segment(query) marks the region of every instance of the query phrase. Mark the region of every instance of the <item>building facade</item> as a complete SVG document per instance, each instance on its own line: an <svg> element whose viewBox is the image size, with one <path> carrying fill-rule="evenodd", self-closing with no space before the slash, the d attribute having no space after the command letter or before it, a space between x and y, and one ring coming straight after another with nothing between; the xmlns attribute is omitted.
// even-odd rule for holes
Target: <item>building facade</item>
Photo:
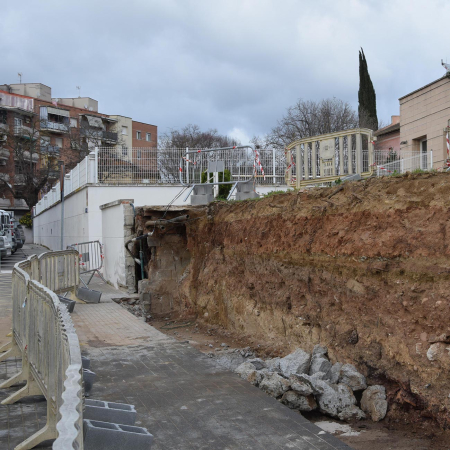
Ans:
<svg viewBox="0 0 450 450"><path fill-rule="evenodd" d="M400 131L400 146L401 150L408 150L425 156L428 153L432 150L433 154L433 164L434 168L441 167L445 164L447 157L447 148L446 137L450 124L450 76L447 75L399 99L400 105L401 126Z"/></svg>
<svg viewBox="0 0 450 450"><path fill-rule="evenodd" d="M72 168L96 147L102 147L104 155L111 156L119 160L131 159L133 146L148 148L156 148L157 136L157 126L134 121L129 117L118 115L109 115L98 112L98 101L88 97L68 98L52 98L50 87L39 83L24 83L21 84L0 85L0 209L14 211L17 218L34 206L21 199L16 199L7 184L11 186L14 192L20 191L22 182L24 189L30 189L29 174L33 172L37 191L49 189L59 176L59 161L64 161L67 170ZM38 181L42 179L42 187Z"/></svg>
<svg viewBox="0 0 450 450"><path fill-rule="evenodd" d="M397 158L400 154L400 116L396 115L391 117L391 124L385 127L379 129L373 133L376 138L374 149L379 155L387 160L390 158ZM382 164L386 161L378 161Z"/></svg>

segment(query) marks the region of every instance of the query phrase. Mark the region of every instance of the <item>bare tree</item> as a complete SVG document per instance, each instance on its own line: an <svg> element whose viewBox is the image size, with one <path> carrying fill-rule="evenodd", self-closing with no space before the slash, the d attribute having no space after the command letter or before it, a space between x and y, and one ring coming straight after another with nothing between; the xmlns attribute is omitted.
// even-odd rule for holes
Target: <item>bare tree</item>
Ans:
<svg viewBox="0 0 450 450"><path fill-rule="evenodd" d="M228 136L220 135L217 129L212 129L205 131L201 131L198 125L189 124L179 130L173 128L168 132L164 133L159 140L158 148L200 148L204 149L209 148L219 148L240 145L239 141Z"/></svg>
<svg viewBox="0 0 450 450"><path fill-rule="evenodd" d="M336 98L331 98L318 101L304 101L300 99L295 105L288 108L286 114L264 139L266 146L283 147L296 140L304 138L358 127L358 116L348 103ZM255 140L261 139L256 137Z"/></svg>
<svg viewBox="0 0 450 450"><path fill-rule="evenodd" d="M0 193L4 194L8 193L16 199L25 201L30 208L36 204L38 200L38 194L50 181L58 176L58 155L54 154L46 142L41 140L38 126L38 121L31 117L25 125L16 123L6 134L6 145L4 150L9 151L10 156L2 168L2 173L0 176Z"/></svg>

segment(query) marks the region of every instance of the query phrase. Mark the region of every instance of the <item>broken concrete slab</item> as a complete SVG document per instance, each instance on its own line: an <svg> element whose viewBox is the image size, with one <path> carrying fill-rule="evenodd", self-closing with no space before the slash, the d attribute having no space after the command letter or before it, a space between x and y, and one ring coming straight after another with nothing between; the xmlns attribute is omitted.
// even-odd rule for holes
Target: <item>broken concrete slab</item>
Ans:
<svg viewBox="0 0 450 450"><path fill-rule="evenodd" d="M134 405L97 400L85 399L85 408L83 416L86 419L128 425L134 425L136 418L136 411Z"/></svg>

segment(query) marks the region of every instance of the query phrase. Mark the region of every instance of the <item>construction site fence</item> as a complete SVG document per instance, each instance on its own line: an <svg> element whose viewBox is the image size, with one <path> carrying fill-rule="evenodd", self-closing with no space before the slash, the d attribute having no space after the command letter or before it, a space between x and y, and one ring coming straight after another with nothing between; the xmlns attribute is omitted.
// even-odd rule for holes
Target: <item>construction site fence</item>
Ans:
<svg viewBox="0 0 450 450"><path fill-rule="evenodd" d="M0 349L4 351L0 356L0 362L12 356L23 359L20 372L1 384L1 388L6 388L25 381L26 385L5 399L1 404L11 404L29 395L44 395L47 401L47 422L45 426L16 447L16 450L30 449L46 440L54 439L53 450L83 449L83 405L82 362L79 341L66 306L62 304L54 291L74 291L78 283L78 253L72 249L56 252L49 252L38 257L34 255L23 261L16 264L12 273L13 326L12 341Z"/></svg>
<svg viewBox="0 0 450 450"><path fill-rule="evenodd" d="M377 176L388 176L422 170L426 171L433 169L433 153L431 149L429 152L417 153L413 156L405 157L402 156L397 159L388 162L384 164L377 165Z"/></svg>

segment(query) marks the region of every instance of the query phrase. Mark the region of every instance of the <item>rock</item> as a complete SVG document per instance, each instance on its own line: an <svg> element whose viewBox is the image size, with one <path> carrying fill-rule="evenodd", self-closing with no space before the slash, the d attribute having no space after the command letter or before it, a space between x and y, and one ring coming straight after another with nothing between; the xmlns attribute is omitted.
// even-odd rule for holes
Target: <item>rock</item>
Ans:
<svg viewBox="0 0 450 450"><path fill-rule="evenodd" d="M258 372L255 368L253 364L249 362L245 362L239 366L235 369L235 373L239 374L240 377L248 381L252 384L256 386L263 380L264 374Z"/></svg>
<svg viewBox="0 0 450 450"><path fill-rule="evenodd" d="M216 362L226 369L230 370L235 371L235 369L247 360L238 353L226 351L224 351L219 354L215 357Z"/></svg>
<svg viewBox="0 0 450 450"><path fill-rule="evenodd" d="M310 375L314 375L316 373L321 372L325 374L325 379L330 380L331 378L331 373L332 365L330 361L322 354L317 354L312 356L311 363L309 373Z"/></svg>
<svg viewBox="0 0 450 450"><path fill-rule="evenodd" d="M357 420L365 419L366 417L365 413L359 408L357 406L353 405L343 409L338 415L338 419L349 422Z"/></svg>
<svg viewBox="0 0 450 450"><path fill-rule="evenodd" d="M328 350L326 346L322 346L318 344L314 347L312 354L313 357L317 355L320 355L325 356L328 354Z"/></svg>
<svg viewBox="0 0 450 450"><path fill-rule="evenodd" d="M292 374L300 374L305 373L306 375L309 371L311 356L303 350L299 348L297 350L283 358L280 359L280 370L282 374L286 377L288 377Z"/></svg>
<svg viewBox="0 0 450 450"><path fill-rule="evenodd" d="M363 375L357 371L356 367L350 364L345 364L341 367L339 379L339 383L342 383L348 386L354 391L362 390L367 388L367 384L364 375Z"/></svg>
<svg viewBox="0 0 450 450"><path fill-rule="evenodd" d="M135 299L129 299L127 303L129 304L127 305L133 305L135 304L137 300Z"/></svg>
<svg viewBox="0 0 450 450"><path fill-rule="evenodd" d="M279 372L280 370L280 362L281 358L277 357L275 358L269 359L265 361L265 364L268 369L274 372Z"/></svg>
<svg viewBox="0 0 450 450"><path fill-rule="evenodd" d="M258 370L260 370L266 368L266 364L265 363L262 359L258 358L255 358L247 361L253 364L255 369Z"/></svg>
<svg viewBox="0 0 450 450"><path fill-rule="evenodd" d="M309 380L305 380L305 379L300 377L302 377L302 375L291 375L289 378L290 386L291 384L291 389L295 391L299 394L303 396L307 396L313 394L313 389L312 384Z"/></svg>
<svg viewBox="0 0 450 450"><path fill-rule="evenodd" d="M221 347L227 348L229 346L225 343L221 343Z"/></svg>
<svg viewBox="0 0 450 450"><path fill-rule="evenodd" d="M375 385L369 387L363 392L361 402L361 406L362 410L368 414L372 420L376 422L382 420L386 416L387 408L388 404L386 398L386 391L384 386L379 385Z"/></svg>
<svg viewBox="0 0 450 450"><path fill-rule="evenodd" d="M266 373L262 381L260 382L259 387L264 391L270 395L274 397L278 397L280 396L289 389L289 381L284 378L276 373Z"/></svg>
<svg viewBox="0 0 450 450"><path fill-rule="evenodd" d="M316 390L320 389L323 392L315 396L318 403L320 411L333 417L339 418L339 413L343 412L346 409L356 404L356 400L350 387L344 384L331 384L325 381L316 380Z"/></svg>
<svg viewBox="0 0 450 450"><path fill-rule="evenodd" d="M324 375L321 371L312 376L306 375L308 374L293 375L289 378L290 382L293 381L294 385L297 389L291 386L294 390L300 389L298 390L299 394L303 388L304 389L305 395L309 395L308 391L311 390L314 395L324 393L324 388L322 384Z"/></svg>
<svg viewBox="0 0 450 450"><path fill-rule="evenodd" d="M438 361L442 359L445 355L446 351L449 347L445 344L441 342L437 342L439 343L435 343L430 346L427 352L427 356L428 360L433 361Z"/></svg>
<svg viewBox="0 0 450 450"><path fill-rule="evenodd" d="M329 381L333 384L337 384L340 376L340 372L343 365L342 363L336 362L332 367L330 371L330 379Z"/></svg>
<svg viewBox="0 0 450 450"><path fill-rule="evenodd" d="M301 395L293 390L288 390L290 391L285 392L282 397L281 402L289 407L289 408L307 412L317 409L317 403L312 395L306 396Z"/></svg>

